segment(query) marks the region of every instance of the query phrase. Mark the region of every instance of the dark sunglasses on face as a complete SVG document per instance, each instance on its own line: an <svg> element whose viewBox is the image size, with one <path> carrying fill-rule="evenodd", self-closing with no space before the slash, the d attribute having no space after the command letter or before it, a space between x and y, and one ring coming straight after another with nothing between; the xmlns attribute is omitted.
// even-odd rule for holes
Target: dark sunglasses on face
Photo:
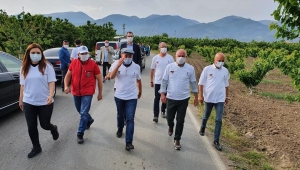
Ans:
<svg viewBox="0 0 300 170"><path fill-rule="evenodd" d="M216 60L219 62L224 62L224 60Z"/></svg>
<svg viewBox="0 0 300 170"><path fill-rule="evenodd" d="M134 37L132 36L126 36L129 37Z"/></svg>

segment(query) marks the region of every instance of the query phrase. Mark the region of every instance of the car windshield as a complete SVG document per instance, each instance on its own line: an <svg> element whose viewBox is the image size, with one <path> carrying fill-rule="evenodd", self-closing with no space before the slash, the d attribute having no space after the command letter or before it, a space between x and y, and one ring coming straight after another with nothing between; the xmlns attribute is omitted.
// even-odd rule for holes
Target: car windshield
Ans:
<svg viewBox="0 0 300 170"><path fill-rule="evenodd" d="M46 50L43 52L46 58L47 57L54 56L58 56L58 50L59 52L60 48L53 48L55 49L50 49ZM71 54L71 53L73 49L74 48L68 48L69 53Z"/></svg>
<svg viewBox="0 0 300 170"><path fill-rule="evenodd" d="M20 71L21 66L21 62L11 57L4 55L0 54L0 61L2 62L9 72L15 72Z"/></svg>

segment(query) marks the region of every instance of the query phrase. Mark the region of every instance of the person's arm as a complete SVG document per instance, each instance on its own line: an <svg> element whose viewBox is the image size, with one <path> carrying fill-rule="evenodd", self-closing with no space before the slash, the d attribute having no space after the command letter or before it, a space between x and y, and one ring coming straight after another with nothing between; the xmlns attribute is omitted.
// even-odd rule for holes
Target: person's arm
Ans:
<svg viewBox="0 0 300 170"><path fill-rule="evenodd" d="M112 71L110 75L111 75L111 79L114 79L116 77L118 70L121 66L124 60L124 58L120 58L118 61L118 62L115 67Z"/></svg>
<svg viewBox="0 0 300 170"><path fill-rule="evenodd" d="M151 69L150 74L150 86L153 87L154 87L153 76L154 78L155 69Z"/></svg>
<svg viewBox="0 0 300 170"><path fill-rule="evenodd" d="M68 72L67 72L65 77L64 80L64 89L65 87L64 91L67 95L70 91L69 88L70 80L71 82L72 73L69 69Z"/></svg>
<svg viewBox="0 0 300 170"><path fill-rule="evenodd" d="M142 94L142 83L140 78L139 80L137 80L138 94L138 98L139 100Z"/></svg>
<svg viewBox="0 0 300 170"><path fill-rule="evenodd" d="M198 85L199 95L199 101L202 105L204 101L203 90L203 85Z"/></svg>
<svg viewBox="0 0 300 170"><path fill-rule="evenodd" d="M50 82L48 83L49 91L49 95L47 99L47 105L50 105L52 102L55 92L55 82Z"/></svg>
<svg viewBox="0 0 300 170"><path fill-rule="evenodd" d="M19 100L19 106L22 111L23 111L23 95L24 89L24 85L20 85L20 89Z"/></svg>
<svg viewBox="0 0 300 170"><path fill-rule="evenodd" d="M113 47L109 47L108 49L109 51L108 52L113 55L115 55L115 53Z"/></svg>
<svg viewBox="0 0 300 170"><path fill-rule="evenodd" d="M99 74L95 76L98 82L98 96L97 97L98 101L102 99L102 93L103 87L103 83L101 74Z"/></svg>

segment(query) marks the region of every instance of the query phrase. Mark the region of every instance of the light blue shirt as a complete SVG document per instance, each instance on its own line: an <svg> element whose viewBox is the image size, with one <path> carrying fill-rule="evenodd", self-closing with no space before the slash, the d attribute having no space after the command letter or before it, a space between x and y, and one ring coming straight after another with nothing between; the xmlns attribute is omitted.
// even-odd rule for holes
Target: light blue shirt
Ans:
<svg viewBox="0 0 300 170"><path fill-rule="evenodd" d="M127 47L125 47L133 51L133 44L127 44Z"/></svg>
<svg viewBox="0 0 300 170"><path fill-rule="evenodd" d="M109 50L105 49L104 57L104 61L102 62L108 62L108 51Z"/></svg>

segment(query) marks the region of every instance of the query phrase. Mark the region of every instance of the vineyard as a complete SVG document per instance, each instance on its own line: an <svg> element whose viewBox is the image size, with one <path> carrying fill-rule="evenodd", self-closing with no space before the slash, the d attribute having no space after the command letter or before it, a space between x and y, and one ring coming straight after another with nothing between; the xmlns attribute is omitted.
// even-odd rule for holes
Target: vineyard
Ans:
<svg viewBox="0 0 300 170"><path fill-rule="evenodd" d="M253 90L252 96L249 91L242 82L239 81L238 78L232 78L238 75L232 75L231 77L229 90L231 99L229 105L225 107L224 120L224 126L227 126L238 130L229 133L236 133L240 137L250 141L250 143L231 141L227 141L227 148L233 148L235 157L230 158L237 162L237 153L244 154L247 150L251 149L264 154L273 162L273 167L276 169L297 169L300 165L300 148L296 147L299 146L300 127L297 125L300 118L299 112L300 108L300 103L296 102L290 103L285 99L286 95L291 96L299 93L292 85L292 79L288 76L283 74L280 69L276 68L267 73L262 80ZM197 53L193 52L187 61L192 64L195 68L197 79L199 79L202 69L211 63L206 61L206 58L201 56ZM245 59L245 67L250 68L261 59L249 57ZM243 167L252 167L249 169L260 169L258 165L252 165L249 163ZM228 137L227 133L221 135ZM200 116L202 112L200 109Z"/></svg>
<svg viewBox="0 0 300 170"><path fill-rule="evenodd" d="M300 105L300 57L299 53L300 47L299 43L291 44L284 42L272 42L274 43L260 42L242 43L231 40L192 40L195 41L206 41L208 45L195 45L191 49L187 49L189 58L188 56L187 62L195 66L196 76L198 80L204 67L213 63L214 55L218 52L222 52L226 54L225 65L231 74L230 87L230 104L225 108L224 119L224 124L232 129L238 130L230 133L236 133L240 138L244 138L251 142L233 142L229 140L227 144L228 148L234 148L234 154L230 158L235 161L246 162L247 165L240 165L251 169L269 169L264 166L263 155L261 158L261 162L251 163L237 157L236 152L245 155L250 148L256 152L267 156L268 160L272 162L272 166L276 169L297 169L300 165L300 150L299 145L300 127L298 126ZM185 43L184 42L177 48L185 48L190 40ZM177 49L171 45L170 51L174 55ZM219 46L213 46L215 41L219 41ZM166 41L168 46L170 41ZM224 43L222 48L221 43ZM228 137L225 133L224 136Z"/></svg>

